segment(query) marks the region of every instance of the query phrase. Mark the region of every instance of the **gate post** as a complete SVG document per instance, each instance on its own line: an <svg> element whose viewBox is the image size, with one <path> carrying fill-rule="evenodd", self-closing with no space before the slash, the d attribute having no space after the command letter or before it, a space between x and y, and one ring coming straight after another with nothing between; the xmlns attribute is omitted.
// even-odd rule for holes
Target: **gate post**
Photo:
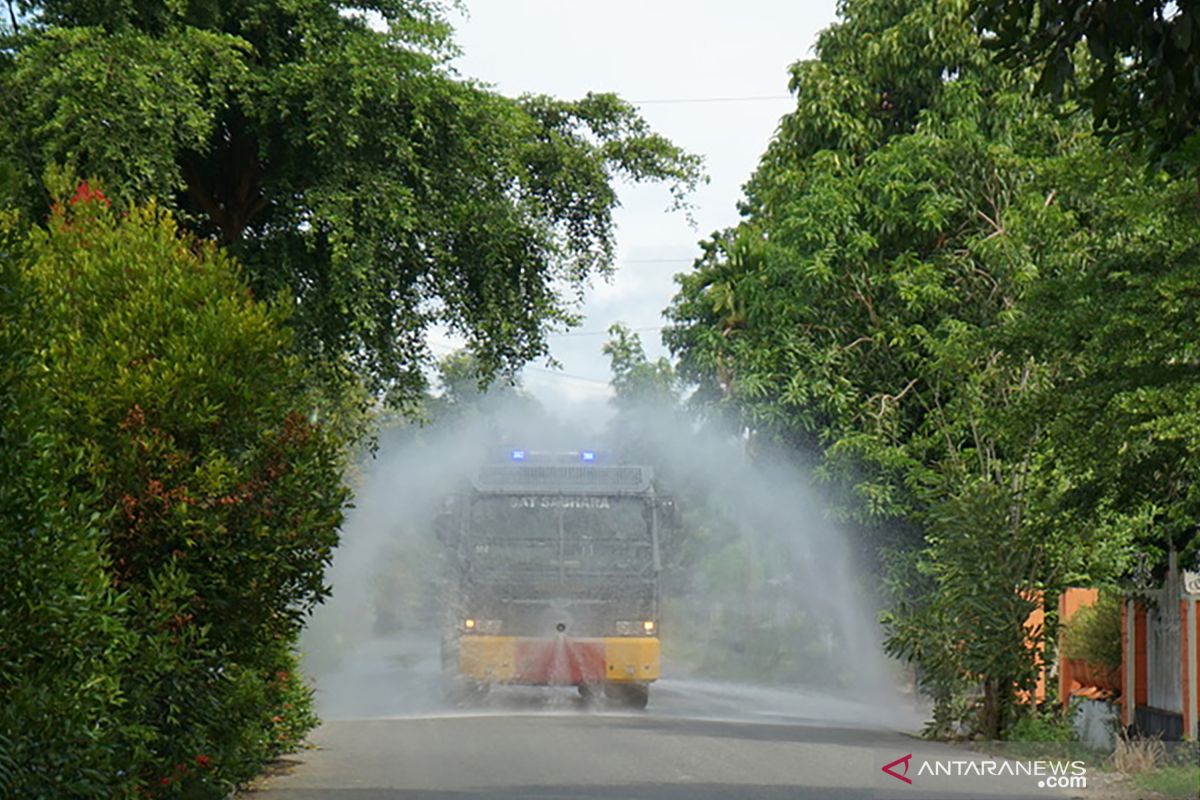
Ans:
<svg viewBox="0 0 1200 800"><path fill-rule="evenodd" d="M1136 710L1138 705L1148 705L1148 687L1147 612L1136 599L1126 598L1125 609L1122 619L1122 649L1123 659L1121 671L1121 683L1122 725L1127 728L1136 723Z"/></svg>
<svg viewBox="0 0 1200 800"><path fill-rule="evenodd" d="M1125 598L1122 617L1122 649L1123 661L1121 669L1121 692L1122 726L1128 728L1135 723L1135 697L1136 659L1134 654L1135 630L1135 601Z"/></svg>
<svg viewBox="0 0 1200 800"><path fill-rule="evenodd" d="M1181 669L1184 722L1183 726L1184 734L1194 740L1200 739L1200 714L1197 709L1200 704L1200 691L1198 691L1198 663L1200 652L1200 573L1184 570L1183 575L1183 598L1180 602L1181 608L1180 624L1181 642Z"/></svg>

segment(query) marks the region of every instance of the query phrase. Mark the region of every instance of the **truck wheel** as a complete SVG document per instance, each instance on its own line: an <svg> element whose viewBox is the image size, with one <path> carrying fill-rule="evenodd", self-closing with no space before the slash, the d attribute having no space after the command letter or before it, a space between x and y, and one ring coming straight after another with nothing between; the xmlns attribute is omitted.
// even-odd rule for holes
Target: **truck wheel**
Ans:
<svg viewBox="0 0 1200 800"><path fill-rule="evenodd" d="M610 683L605 685L605 695L613 703L622 707L637 709L645 709L648 703L649 691L649 685L637 683L626 684Z"/></svg>

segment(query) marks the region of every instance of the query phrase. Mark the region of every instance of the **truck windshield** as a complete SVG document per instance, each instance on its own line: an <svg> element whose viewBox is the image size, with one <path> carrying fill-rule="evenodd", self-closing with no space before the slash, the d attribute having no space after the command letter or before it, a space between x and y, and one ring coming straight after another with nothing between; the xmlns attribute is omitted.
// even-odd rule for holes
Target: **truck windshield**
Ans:
<svg viewBox="0 0 1200 800"><path fill-rule="evenodd" d="M649 540L649 524L641 498L543 495L511 495L478 497L472 507L471 532L473 538L506 539L558 539L561 521L563 535L569 539L590 539Z"/></svg>
<svg viewBox="0 0 1200 800"><path fill-rule="evenodd" d="M477 497L472 505L468 537L472 544L468 547L475 570L489 573L519 571L551 572L564 577L569 574L627 572L640 573L652 563L653 557L649 510L643 498L557 495L492 495Z"/></svg>

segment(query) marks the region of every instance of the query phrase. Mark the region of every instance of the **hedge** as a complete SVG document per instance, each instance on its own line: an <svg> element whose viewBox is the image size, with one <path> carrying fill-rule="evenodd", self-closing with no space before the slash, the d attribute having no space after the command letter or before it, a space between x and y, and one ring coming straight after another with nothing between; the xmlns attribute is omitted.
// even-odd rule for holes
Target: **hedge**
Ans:
<svg viewBox="0 0 1200 800"><path fill-rule="evenodd" d="M293 747L314 723L310 692L297 675L293 648L307 613L329 593L321 576L331 557L348 494L341 481L343 442L314 416L321 402L287 332L287 302L264 303L251 296L232 261L211 245L181 235L172 217L152 204L116 212L102 193L84 184L39 227L0 214L0 793L23 798L224 797L274 755Z"/></svg>

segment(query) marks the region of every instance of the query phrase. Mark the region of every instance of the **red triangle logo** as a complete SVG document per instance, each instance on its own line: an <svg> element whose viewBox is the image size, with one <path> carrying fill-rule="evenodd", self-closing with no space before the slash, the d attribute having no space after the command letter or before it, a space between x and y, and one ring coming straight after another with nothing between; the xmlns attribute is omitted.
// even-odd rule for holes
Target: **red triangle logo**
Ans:
<svg viewBox="0 0 1200 800"><path fill-rule="evenodd" d="M906 777L909 767L909 763L912 758L911 753L882 767L883 772L908 784L913 784L912 780ZM903 773L901 774L893 771L893 768L903 763Z"/></svg>

